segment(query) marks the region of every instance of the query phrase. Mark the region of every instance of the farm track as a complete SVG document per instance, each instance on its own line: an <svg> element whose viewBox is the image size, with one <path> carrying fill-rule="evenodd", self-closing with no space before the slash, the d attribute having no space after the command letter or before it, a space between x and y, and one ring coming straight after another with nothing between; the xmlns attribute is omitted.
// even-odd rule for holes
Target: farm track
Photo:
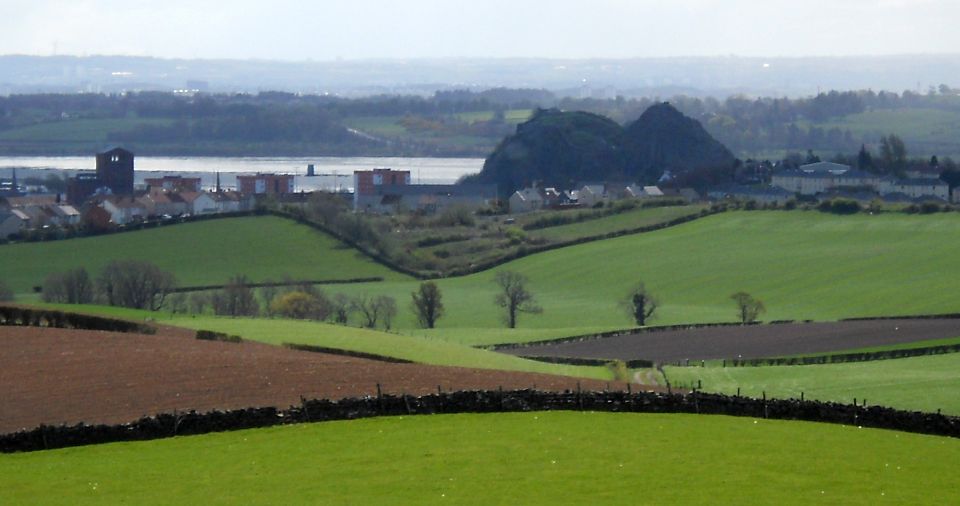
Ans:
<svg viewBox="0 0 960 506"><path fill-rule="evenodd" d="M827 353L878 346L895 345L927 340L960 337L960 319L891 319L855 321L765 325L707 327L683 330L653 331L620 336L561 343L527 346L499 351L517 356L614 359L626 360L643 359L659 362L695 360L778 357L794 355Z"/></svg>
<svg viewBox="0 0 960 506"><path fill-rule="evenodd" d="M124 423L146 415L191 410L203 411L272 406L284 408L301 403L301 398L335 399L376 394L376 384L381 383L383 393L425 394L442 390L537 388L541 390L576 390L579 381L583 389L605 390L607 382L539 374L408 364L395 364L336 355L297 351L254 342L235 344L194 339L192 331L162 326L157 336L108 332L27 327L0 327L0 434L45 424ZM610 388L625 388L624 384L613 383Z"/></svg>

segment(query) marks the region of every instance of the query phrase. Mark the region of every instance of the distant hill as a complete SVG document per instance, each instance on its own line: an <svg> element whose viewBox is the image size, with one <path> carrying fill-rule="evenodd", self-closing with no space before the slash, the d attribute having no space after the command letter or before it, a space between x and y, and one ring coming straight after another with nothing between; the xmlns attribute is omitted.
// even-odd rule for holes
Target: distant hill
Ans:
<svg viewBox="0 0 960 506"><path fill-rule="evenodd" d="M666 169L680 176L713 172L724 172L731 167L736 159L731 152L707 133L698 121L685 116L668 103L659 103L651 107L635 121L625 128L605 117L585 112L565 112L555 109L537 111L530 120L518 126L515 134L505 138L487 159L480 174L469 178L473 182L496 183L504 195L536 181L543 185L570 188L580 181L615 181L653 183Z"/></svg>
<svg viewBox="0 0 960 506"><path fill-rule="evenodd" d="M731 167L735 160L734 155L722 144L711 136L698 121L684 115L668 103L660 103L650 107L635 121L625 128L626 149L628 154L628 171L643 180L651 181L660 175L665 168L677 172L707 170Z"/></svg>

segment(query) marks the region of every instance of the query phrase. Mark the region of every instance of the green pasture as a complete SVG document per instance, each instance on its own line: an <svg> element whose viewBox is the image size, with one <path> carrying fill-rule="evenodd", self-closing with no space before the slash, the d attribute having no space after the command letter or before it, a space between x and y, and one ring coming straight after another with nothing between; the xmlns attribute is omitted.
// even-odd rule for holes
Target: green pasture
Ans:
<svg viewBox="0 0 960 506"><path fill-rule="evenodd" d="M612 380L613 373L607 367L550 364L480 349L435 338L422 338L360 328L306 321L274 319L207 317L176 317L156 321L187 328L212 330L240 336L246 339L278 345L286 342L319 346L370 353L405 359L420 363L438 365L529 372Z"/></svg>
<svg viewBox="0 0 960 506"><path fill-rule="evenodd" d="M584 329L609 329L633 326L617 303L632 284L642 280L661 305L651 324L733 321L736 315L730 294L743 290L764 301L768 310L762 320L833 320L845 317L958 312L960 303L947 295L955 289L950 273L960 270L956 244L960 244L960 214L913 215L893 214L838 216L812 211L726 212L663 230L584 244L525 257L489 271L463 277L439 280L447 313L432 331L417 329L411 312L405 310L418 281L393 282L330 287L330 291L393 295L402 309L396 325L401 331L473 344L531 340L579 334ZM501 311L493 303L497 288L492 280L497 270L515 270L529 277L529 287L545 311L539 315L521 315L518 329L502 332Z"/></svg>
<svg viewBox="0 0 960 506"><path fill-rule="evenodd" d="M0 130L0 141L15 141L31 143L75 143L100 144L108 142L108 133L132 130L143 125L167 126L173 123L173 119L151 118L113 118L111 119L77 119L43 123Z"/></svg>
<svg viewBox="0 0 960 506"><path fill-rule="evenodd" d="M595 236L660 224L680 218L697 214L707 207L702 205L689 205L685 206L677 206L642 208L591 220L528 231L530 237L543 238L553 241L562 241Z"/></svg>
<svg viewBox="0 0 960 506"><path fill-rule="evenodd" d="M298 279L384 276L387 282L324 286L327 293L390 295L397 299L399 314L393 325L401 333L475 345L540 340L634 326L618 303L631 285L642 280L661 303L651 324L733 321L737 315L729 295L742 289L764 301L768 310L762 320L833 320L845 317L959 312L960 304L947 295L955 289L950 273L960 271L960 214L912 215L893 213L836 216L813 211L727 212L663 230L593 242L528 256L488 271L462 277L438 279L447 313L433 330L418 329L409 301L419 282L391 272L320 233L287 220L271 217L218 220L101 237L0 247L0 277L22 294L41 282L46 273L84 265L93 273L110 258L145 258L175 272L183 285L223 283L231 274L244 273L255 280L280 279L285 272ZM543 314L521 314L517 329L504 329L501 309L493 304L497 289L493 281L498 270L515 270L529 277L529 287L544 310Z"/></svg>
<svg viewBox="0 0 960 506"><path fill-rule="evenodd" d="M900 409L933 412L939 411L960 416L960 353L948 354L865 362L798 366L719 367L667 367L663 370L671 383L680 386L694 386L701 380L703 391L733 394L740 388L741 396L760 397L765 392L768 397L785 398L800 398L801 391L807 399L852 403L855 397L861 403L865 398L869 405L881 405Z"/></svg>
<svg viewBox="0 0 960 506"><path fill-rule="evenodd" d="M953 504L960 481L955 467L960 458L960 440L838 425L717 416L559 412L528 413L410 416L297 425L141 442L108 444L31 453L0 455L0 504L607 504L926 504Z"/></svg>
<svg viewBox="0 0 960 506"><path fill-rule="evenodd" d="M254 281L279 280L286 274L296 279L317 280L380 277L397 280L407 278L382 266L325 234L283 218L266 216L258 217L219 219L110 235L46 242L0 245L0 277L17 293L28 293L34 285L41 285L48 274L83 266L94 276L111 260L126 259L148 260L174 273L182 286L223 284L233 275L244 274Z"/></svg>

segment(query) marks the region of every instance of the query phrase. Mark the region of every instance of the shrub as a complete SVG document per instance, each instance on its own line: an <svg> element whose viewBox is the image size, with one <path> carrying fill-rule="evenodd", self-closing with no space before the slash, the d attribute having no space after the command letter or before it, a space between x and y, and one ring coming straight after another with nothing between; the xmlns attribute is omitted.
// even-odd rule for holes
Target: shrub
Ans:
<svg viewBox="0 0 960 506"><path fill-rule="evenodd" d="M833 199L821 202L818 206L818 210L831 213L844 215L849 214L855 214L861 210L861 206L856 200L840 198Z"/></svg>
<svg viewBox="0 0 960 506"><path fill-rule="evenodd" d="M293 291L284 294L274 299L270 306L271 313L280 315L288 318L299 319L325 320L331 314L332 309L331 305L325 296L321 297L313 294L300 291Z"/></svg>

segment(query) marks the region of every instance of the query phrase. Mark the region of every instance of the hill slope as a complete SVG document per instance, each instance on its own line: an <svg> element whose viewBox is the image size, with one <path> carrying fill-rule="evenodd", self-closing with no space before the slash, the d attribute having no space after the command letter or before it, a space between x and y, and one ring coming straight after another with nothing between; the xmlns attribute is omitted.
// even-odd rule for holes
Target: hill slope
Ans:
<svg viewBox="0 0 960 506"><path fill-rule="evenodd" d="M295 279L321 280L378 277L389 279L409 279L380 265L329 236L287 219L266 216L210 220L110 235L48 242L0 245L0 277L17 293L27 293L34 286L41 285L48 274L84 266L93 277L102 267L111 260L130 259L148 260L175 274L181 286L224 284L231 275L244 274L255 281L279 280L287 274Z"/></svg>

